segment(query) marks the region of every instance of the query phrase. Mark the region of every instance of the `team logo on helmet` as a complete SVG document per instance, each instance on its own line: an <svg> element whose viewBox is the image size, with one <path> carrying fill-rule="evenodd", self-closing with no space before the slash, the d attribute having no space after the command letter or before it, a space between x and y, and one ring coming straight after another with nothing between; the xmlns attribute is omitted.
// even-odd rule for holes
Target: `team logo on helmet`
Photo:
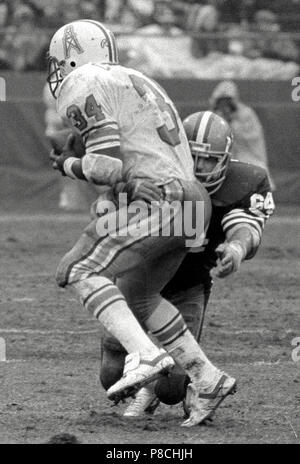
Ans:
<svg viewBox="0 0 300 464"><path fill-rule="evenodd" d="M104 48L109 47L109 44L107 39L106 38L102 40L101 43L101 48Z"/></svg>
<svg viewBox="0 0 300 464"><path fill-rule="evenodd" d="M71 49L75 50L78 54L80 54L84 52L84 51L79 42L76 34L74 30L73 25L68 25L65 29L63 37L63 44L65 60L66 59L70 58Z"/></svg>

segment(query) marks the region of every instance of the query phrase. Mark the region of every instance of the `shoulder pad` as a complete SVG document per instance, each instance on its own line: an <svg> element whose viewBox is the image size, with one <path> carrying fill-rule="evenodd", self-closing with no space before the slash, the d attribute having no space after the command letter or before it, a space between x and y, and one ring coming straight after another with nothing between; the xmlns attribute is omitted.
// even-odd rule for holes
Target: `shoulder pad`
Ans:
<svg viewBox="0 0 300 464"><path fill-rule="evenodd" d="M211 197L212 203L217 206L225 207L232 206L236 206L244 200L251 197L253 193L265 194L271 190L266 170L258 166L233 160L231 160L226 174L226 178L220 189Z"/></svg>

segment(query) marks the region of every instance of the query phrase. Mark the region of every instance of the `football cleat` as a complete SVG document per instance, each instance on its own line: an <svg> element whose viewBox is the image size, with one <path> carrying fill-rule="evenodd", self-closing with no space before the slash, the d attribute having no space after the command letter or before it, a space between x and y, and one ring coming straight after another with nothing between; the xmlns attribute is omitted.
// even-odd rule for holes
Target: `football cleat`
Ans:
<svg viewBox="0 0 300 464"><path fill-rule="evenodd" d="M160 349L155 356L143 355L137 351L126 356L124 369L122 378L106 391L108 398L116 403L123 399L133 395L144 386L159 378L161 375L166 374L174 367L174 360L162 349Z"/></svg>
<svg viewBox="0 0 300 464"><path fill-rule="evenodd" d="M189 427L200 424L209 419L211 419L217 408L226 397L227 395L236 393L236 379L233 378L222 372L218 371L217 378L213 385L204 389L202 389L193 383L188 384L185 405L185 411L189 413L189 417L181 425L185 427Z"/></svg>
<svg viewBox="0 0 300 464"><path fill-rule="evenodd" d="M141 388L137 393L135 397L130 404L126 409L123 414L123 416L128 417L138 417L143 416L146 414L153 414L159 405L160 401L155 394L152 388L148 388L147 386Z"/></svg>

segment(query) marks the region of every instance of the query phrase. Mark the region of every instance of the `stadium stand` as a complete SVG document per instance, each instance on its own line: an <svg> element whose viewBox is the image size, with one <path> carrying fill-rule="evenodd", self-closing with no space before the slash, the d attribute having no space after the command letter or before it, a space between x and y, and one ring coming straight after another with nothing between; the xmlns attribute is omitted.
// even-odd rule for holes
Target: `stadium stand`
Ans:
<svg viewBox="0 0 300 464"><path fill-rule="evenodd" d="M59 182L57 174L51 170L48 158L49 144L45 138L44 107L42 96L46 73L46 52L49 38L55 29L65 22L82 17L106 21L116 33L120 50L120 61L158 79L175 101L182 117L192 112L207 109L211 92L220 79L232 79L237 83L243 101L253 107L261 120L264 129L271 172L277 187L274 198L279 202L300 203L299 165L299 102L292 100L292 78L299 76L299 34L296 27L300 16L300 0L270 1L249 0L173 1L124 0L104 1L54 0L50 2L43 0L0 0L0 64L1 74L7 85L7 101L0 102L1 154L0 166L1 176L0 192L3 208L19 207L20 197L24 208L56 208L58 202ZM290 55L276 55L276 51L285 52L289 49ZM274 36L279 42L274 51ZM271 44L273 48L271 52L267 47Z"/></svg>

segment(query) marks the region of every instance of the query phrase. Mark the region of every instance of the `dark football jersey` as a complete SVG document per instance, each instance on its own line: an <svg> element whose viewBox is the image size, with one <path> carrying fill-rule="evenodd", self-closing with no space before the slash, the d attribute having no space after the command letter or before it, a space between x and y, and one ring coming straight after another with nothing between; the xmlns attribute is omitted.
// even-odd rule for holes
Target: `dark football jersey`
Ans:
<svg viewBox="0 0 300 464"><path fill-rule="evenodd" d="M171 293L189 288L201 283L205 284L211 282L210 271L216 264L217 258L215 251L217 246L225 241L226 233L243 224L255 228L261 238L265 223L274 210L274 203L267 174L263 168L231 159L224 183L219 190L211 196L212 204L212 216L203 247L197 252L189 252L175 275L165 288L163 294ZM249 259L254 256L256 248L245 258Z"/></svg>

